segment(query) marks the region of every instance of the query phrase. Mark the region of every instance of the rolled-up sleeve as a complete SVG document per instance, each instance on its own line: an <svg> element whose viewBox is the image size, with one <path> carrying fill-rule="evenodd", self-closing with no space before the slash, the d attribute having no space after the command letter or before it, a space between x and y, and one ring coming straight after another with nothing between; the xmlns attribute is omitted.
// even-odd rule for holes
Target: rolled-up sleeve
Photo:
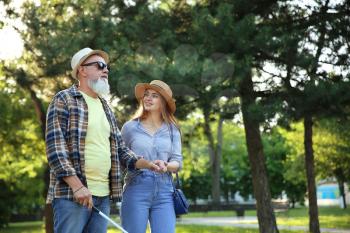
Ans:
<svg viewBox="0 0 350 233"><path fill-rule="evenodd" d="M179 170L182 169L183 162L182 149L181 139L181 135L179 131L176 127L173 127L173 134L172 147L172 151L169 160L169 162L173 161L177 161L179 164Z"/></svg>
<svg viewBox="0 0 350 233"><path fill-rule="evenodd" d="M46 152L50 168L54 171L55 177L60 179L63 177L69 176L76 175L76 172L71 163L69 159L69 154L67 144L65 138L67 133L69 114L68 108L66 102L58 93L50 104L47 111L46 132L45 138L46 144Z"/></svg>

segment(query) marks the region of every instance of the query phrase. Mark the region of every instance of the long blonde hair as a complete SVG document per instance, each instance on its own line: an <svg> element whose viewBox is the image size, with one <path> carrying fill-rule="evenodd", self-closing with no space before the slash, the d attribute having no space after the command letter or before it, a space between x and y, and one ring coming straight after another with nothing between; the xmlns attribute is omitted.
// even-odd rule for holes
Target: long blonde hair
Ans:
<svg viewBox="0 0 350 233"><path fill-rule="evenodd" d="M171 113L171 112L168 105L167 105L165 100L163 96L159 94L159 95L161 98L161 115L163 120L166 124L170 126L170 125L174 124L177 129L179 129L179 125L177 120L173 113ZM139 105L138 108L132 117L132 120L138 119L139 118L141 120L146 119L148 115L148 111L145 111L144 106L144 102L142 97L139 101Z"/></svg>

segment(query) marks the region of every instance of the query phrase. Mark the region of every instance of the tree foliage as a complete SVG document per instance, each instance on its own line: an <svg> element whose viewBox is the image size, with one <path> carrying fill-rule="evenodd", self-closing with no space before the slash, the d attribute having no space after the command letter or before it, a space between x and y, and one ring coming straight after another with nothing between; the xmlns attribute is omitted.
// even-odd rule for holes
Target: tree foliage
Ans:
<svg viewBox="0 0 350 233"><path fill-rule="evenodd" d="M41 180L45 158L44 145L41 137L39 124L36 119L27 95L15 86L13 80L7 80L1 79L0 82L0 118L2 119L0 124L0 164L1 168L0 175L1 194L0 204L1 208L0 221L0 225L7 223L11 214L22 214L29 213L40 210L43 204L42 193L43 195L43 183Z"/></svg>
<svg viewBox="0 0 350 233"><path fill-rule="evenodd" d="M288 126L291 122L306 118L313 119L348 116L349 94L349 45L348 41L349 5L346 1L312 1L303 5L297 5L292 1L265 0L261 1L193 1L137 1L90 1L43 0L38 3L29 1L24 4L22 13L17 13L9 8L9 17L20 17L25 25L25 30L20 30L25 44L24 55L17 62L2 62L1 73L8 80L1 80L1 136L3 156L0 162L6 168L0 175L8 192L12 187L23 188L32 181L40 187L36 178L41 174L43 143L40 137L40 124L37 119L43 120L33 108L29 98L36 103L35 108L46 105L55 92L76 82L70 76L70 59L73 53L84 47L103 49L110 54L112 68L109 81L111 85L113 106L120 122L124 122L133 112L137 104L133 94L134 85L139 82L148 82L153 79L162 79L171 85L177 101L177 117L183 121L185 166L183 173L185 191L193 200L215 194L215 199L220 198L220 190L227 197L230 193L238 191L246 197L253 192L253 186L269 199L269 191L276 198L284 188L292 202L302 200L305 193L305 177L302 169L305 164L301 157L304 153L300 124L292 125L293 131L275 130L261 135L261 128L268 129L278 118L278 125ZM317 124L315 140L316 170L323 177L341 172L347 178L349 169L345 155L348 150L345 131L333 132L340 124L330 122ZM228 123L242 110L247 134L248 149L244 142L242 129ZM260 203L267 220L271 215L266 200ZM253 181L268 177L262 188ZM332 67L332 72L328 71L325 66ZM254 172L261 172L262 177L257 176ZM15 127L25 128L24 132ZM11 183L15 177L15 184Z"/></svg>

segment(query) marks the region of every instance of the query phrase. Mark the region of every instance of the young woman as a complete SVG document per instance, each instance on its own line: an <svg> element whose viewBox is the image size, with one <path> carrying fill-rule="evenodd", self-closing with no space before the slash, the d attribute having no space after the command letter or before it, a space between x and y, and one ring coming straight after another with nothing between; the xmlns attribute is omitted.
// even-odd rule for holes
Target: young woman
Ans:
<svg viewBox="0 0 350 233"><path fill-rule="evenodd" d="M121 215L122 225L128 232L135 233L145 233L148 221L150 221L151 233L171 233L175 232L175 227L176 219L173 202L173 190L171 172L176 172L182 167L181 137L177 122L173 114L176 110L175 101L172 97L172 92L169 86L165 83L159 80L154 80L150 83L140 83L135 86L135 95L139 102L139 108L132 120L128 121L122 128L122 136L127 146L137 154L142 155L147 160L152 161L160 167L160 172L154 172L149 170L143 169L133 171L126 174L121 209Z"/></svg>

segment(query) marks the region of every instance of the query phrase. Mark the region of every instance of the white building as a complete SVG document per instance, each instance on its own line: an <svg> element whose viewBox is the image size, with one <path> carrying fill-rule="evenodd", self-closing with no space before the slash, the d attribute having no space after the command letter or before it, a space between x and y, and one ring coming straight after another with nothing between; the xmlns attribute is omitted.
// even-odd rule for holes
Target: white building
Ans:
<svg viewBox="0 0 350 233"><path fill-rule="evenodd" d="M339 186L335 179L327 179L329 180L324 180L319 182L317 186L317 202L318 206L339 206L343 209L343 203L342 196L340 196ZM344 183L346 202L347 205L350 205L350 195L349 188L346 183L345 185ZM308 200L306 197L305 203L308 207Z"/></svg>

